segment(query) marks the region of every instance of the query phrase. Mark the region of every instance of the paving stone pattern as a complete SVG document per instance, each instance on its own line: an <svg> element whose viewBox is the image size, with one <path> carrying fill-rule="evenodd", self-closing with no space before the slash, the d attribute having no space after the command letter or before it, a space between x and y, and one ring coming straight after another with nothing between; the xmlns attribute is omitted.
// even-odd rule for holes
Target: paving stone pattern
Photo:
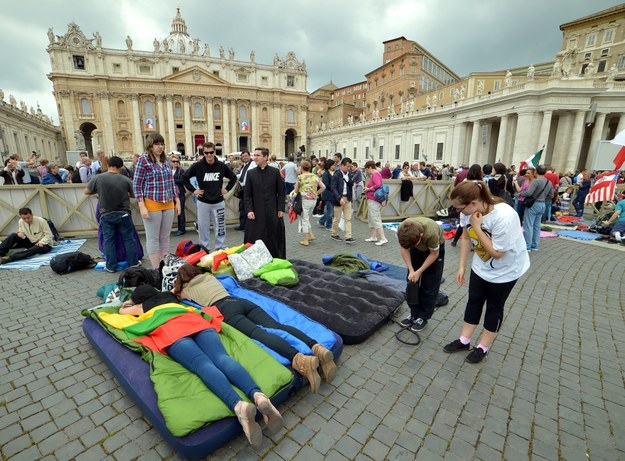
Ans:
<svg viewBox="0 0 625 461"><path fill-rule="evenodd" d="M543 241L540 252L531 252L532 268L515 286L509 299L502 329L487 359L476 366L464 362L465 353L445 354L441 347L458 336L468 289L454 283L459 250L447 245L444 291L450 296L450 304L437 310L422 335L422 343L415 347L400 343L394 336L399 327L391 322L362 344L346 347L338 363L337 379L330 385L323 383L317 395L304 388L280 407L286 427L253 450L242 436L215 452L212 459L319 460L496 460L625 460L624 338L625 275L622 252L615 247L592 245L560 238ZM0 443L2 460L143 460L180 459L144 418L82 334L80 309L100 303L95 291L101 284L117 280L114 274L90 271L58 276L46 267L34 272L0 270L0 395ZM355 245L332 241L328 232L315 225L316 240L308 247L300 246L295 224L287 225L288 256L319 263L321 255L358 251L384 262L402 264L395 236L382 248L363 241L369 235L366 223L354 222ZM228 228L227 244L240 243L243 233ZM97 241L90 238L81 251L97 255ZM193 232L172 240L172 249L181 238L197 238ZM406 315L405 304L398 318Z"/></svg>

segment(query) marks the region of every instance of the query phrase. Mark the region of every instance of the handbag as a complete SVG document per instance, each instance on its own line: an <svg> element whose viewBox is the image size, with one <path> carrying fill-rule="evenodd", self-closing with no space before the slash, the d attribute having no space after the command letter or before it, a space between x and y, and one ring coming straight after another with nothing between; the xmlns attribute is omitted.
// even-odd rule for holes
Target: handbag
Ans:
<svg viewBox="0 0 625 461"><path fill-rule="evenodd" d="M298 192L294 197L293 199L292 206L293 210L297 215L301 215L303 211L302 198L301 193Z"/></svg>
<svg viewBox="0 0 625 461"><path fill-rule="evenodd" d="M537 197L533 196L527 196L523 202L524 206L527 208L531 208L536 201ZM541 195L549 184L550 184L548 180L547 182L541 191L539 195Z"/></svg>

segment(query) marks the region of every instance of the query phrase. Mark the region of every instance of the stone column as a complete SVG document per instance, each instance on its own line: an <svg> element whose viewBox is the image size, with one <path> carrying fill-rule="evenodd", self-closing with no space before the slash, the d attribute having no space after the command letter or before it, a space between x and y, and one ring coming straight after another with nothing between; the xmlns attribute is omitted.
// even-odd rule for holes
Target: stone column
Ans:
<svg viewBox="0 0 625 461"><path fill-rule="evenodd" d="M286 156L282 146L283 145L281 125L281 104L275 101L273 104L272 131L272 147L271 152L275 154L278 158Z"/></svg>
<svg viewBox="0 0 625 461"><path fill-rule="evenodd" d="M115 143L113 131L113 124L111 111L109 97L110 99L110 92L100 92L96 94L100 99L102 111L102 119L104 126L104 146L101 148L109 155L116 153L118 149L115 148Z"/></svg>
<svg viewBox="0 0 625 461"><path fill-rule="evenodd" d="M601 139L606 118L606 114L597 112L595 118L594 126L592 132L591 139L588 151L585 168L591 169L597 154L598 144Z"/></svg>
<svg viewBox="0 0 625 461"><path fill-rule="evenodd" d="M238 134L239 130L238 121L238 107L236 99L230 99L230 110L231 130L231 148L235 151L239 151L238 140Z"/></svg>
<svg viewBox="0 0 625 461"><path fill-rule="evenodd" d="M205 141L214 142L214 131L213 108L213 101L211 97L205 97L206 111L206 116L207 128L206 133L207 139Z"/></svg>
<svg viewBox="0 0 625 461"><path fill-rule="evenodd" d="M130 94L133 116L133 122L132 131L135 149L134 148L135 152L144 152L144 144L143 137L141 129L141 121L139 103L139 95L135 93L132 94Z"/></svg>
<svg viewBox="0 0 625 461"><path fill-rule="evenodd" d="M497 159L502 159L502 161L506 166L510 166L509 160L511 157L511 153L507 151L506 147L507 139L507 135L509 123L509 115L503 115L500 119L500 126L498 135L496 152L495 157Z"/></svg>
<svg viewBox="0 0 625 461"><path fill-rule="evenodd" d="M157 103L156 127L161 134L165 139L166 145L171 147L172 143L169 138L168 134L165 130L165 113L163 101L163 95L156 95ZM175 151L175 148L170 149Z"/></svg>
<svg viewBox="0 0 625 461"><path fill-rule="evenodd" d="M260 126L258 120L258 105L257 101L253 100L251 102L251 123L250 127L251 133L251 145L249 149L252 153L255 148L260 146Z"/></svg>
<svg viewBox="0 0 625 461"><path fill-rule="evenodd" d="M297 149L302 145L307 145L307 112L308 106L304 105L299 106L300 114L300 118L299 143L294 147ZM359 152L364 152L364 147L359 145Z"/></svg>
<svg viewBox="0 0 625 461"><path fill-rule="evenodd" d="M174 107L173 109L173 95L166 95L167 117L167 131L169 142L169 146L170 150L177 150L177 144L175 134Z"/></svg>
<svg viewBox="0 0 625 461"><path fill-rule="evenodd" d="M534 113L532 112L523 112L517 114L517 124L516 133L514 141L513 154L517 157L516 162L526 159L540 148L534 145L534 141L531 137L532 120Z"/></svg>
<svg viewBox="0 0 625 461"><path fill-rule="evenodd" d="M543 146L547 147L547 145L549 138L553 111L544 111L540 131L538 142L538 146L539 148Z"/></svg>
<svg viewBox="0 0 625 461"><path fill-rule="evenodd" d="M570 138L570 144L569 153L565 159L564 171L575 171L579 162L580 151L585 129L585 110L580 110L575 113L575 117L571 131Z"/></svg>
<svg viewBox="0 0 625 461"><path fill-rule="evenodd" d="M183 96L183 107L185 142L185 153L187 156L191 155L195 156L195 148L192 135L192 125L190 113L190 96Z"/></svg>
<svg viewBox="0 0 625 461"><path fill-rule="evenodd" d="M471 139L471 143L469 157L469 163L472 164L477 163L478 158L478 154L480 133L480 122L481 121L477 120L473 122L473 127Z"/></svg>
<svg viewBox="0 0 625 461"><path fill-rule="evenodd" d="M229 102L228 98L222 98L222 118L223 140L222 155L226 155L233 151L231 148L230 139L230 113Z"/></svg>
<svg viewBox="0 0 625 461"><path fill-rule="evenodd" d="M62 90L57 93L57 99L60 99L61 103L61 118L65 127L65 132L67 148L69 150L74 150L75 147L74 142L74 133L76 129L74 123L74 121L71 100L70 101L71 92ZM16 152L29 152L21 150L18 145L14 150ZM14 142L14 136L10 135L12 142Z"/></svg>

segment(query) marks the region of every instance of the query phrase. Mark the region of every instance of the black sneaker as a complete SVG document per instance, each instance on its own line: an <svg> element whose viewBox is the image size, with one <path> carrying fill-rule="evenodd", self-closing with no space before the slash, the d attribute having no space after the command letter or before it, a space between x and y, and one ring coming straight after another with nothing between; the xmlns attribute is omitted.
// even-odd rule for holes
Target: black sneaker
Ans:
<svg viewBox="0 0 625 461"><path fill-rule="evenodd" d="M470 344L464 344L458 339L457 339L444 346L444 351L448 353L451 353L460 351L469 350L470 348Z"/></svg>
<svg viewBox="0 0 625 461"><path fill-rule="evenodd" d="M351 238L346 238L345 241L346 243L351 244L355 243L356 242L355 239L354 239L350 237Z"/></svg>
<svg viewBox="0 0 625 461"><path fill-rule="evenodd" d="M408 317L400 321L400 324L405 327L409 327L410 326L414 323L415 319L411 316L408 316Z"/></svg>
<svg viewBox="0 0 625 461"><path fill-rule="evenodd" d="M488 354L484 350L479 347L476 347L466 356L465 361L473 364L481 362L486 356Z"/></svg>
<svg viewBox="0 0 625 461"><path fill-rule="evenodd" d="M342 238L340 236L336 235L331 235L331 238L336 241L342 241Z"/></svg>
<svg viewBox="0 0 625 461"><path fill-rule="evenodd" d="M427 325L428 321L421 318L417 318L413 323L413 324L410 328L411 331L418 332L424 330Z"/></svg>

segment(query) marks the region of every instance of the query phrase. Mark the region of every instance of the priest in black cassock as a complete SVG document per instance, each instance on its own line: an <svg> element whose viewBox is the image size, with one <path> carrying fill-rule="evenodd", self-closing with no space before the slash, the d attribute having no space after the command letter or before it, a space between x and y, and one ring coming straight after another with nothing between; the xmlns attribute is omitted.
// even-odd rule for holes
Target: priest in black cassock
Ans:
<svg viewBox="0 0 625 461"><path fill-rule="evenodd" d="M254 160L258 167L248 171L244 191L244 203L247 220L244 237L244 243L253 243L259 239L263 241L273 257L286 259L285 227L283 219L285 200L284 181L279 170L268 165L269 149L260 146L254 150Z"/></svg>

